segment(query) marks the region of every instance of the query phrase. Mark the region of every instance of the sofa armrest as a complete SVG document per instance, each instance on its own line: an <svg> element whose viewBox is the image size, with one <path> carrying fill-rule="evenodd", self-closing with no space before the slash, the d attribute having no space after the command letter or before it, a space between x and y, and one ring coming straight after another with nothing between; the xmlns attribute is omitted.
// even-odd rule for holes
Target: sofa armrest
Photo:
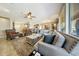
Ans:
<svg viewBox="0 0 79 59"><path fill-rule="evenodd" d="M48 44L43 42L39 42L38 45L38 52L42 54L42 55L49 56L68 56L71 55L67 53L69 52L66 52L63 48L57 47L53 45Z"/></svg>
<svg viewBox="0 0 79 59"><path fill-rule="evenodd" d="M36 51L38 51L38 44L39 42L43 42L44 36L34 45Z"/></svg>

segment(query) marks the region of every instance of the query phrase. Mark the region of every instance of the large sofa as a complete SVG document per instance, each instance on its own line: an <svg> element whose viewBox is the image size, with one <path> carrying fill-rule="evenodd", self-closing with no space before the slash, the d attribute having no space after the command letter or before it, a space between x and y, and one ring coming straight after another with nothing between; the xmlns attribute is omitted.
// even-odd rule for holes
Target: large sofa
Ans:
<svg viewBox="0 0 79 59"><path fill-rule="evenodd" d="M61 37L58 39L63 42L58 43L56 44L58 45L50 44L43 42L44 38L44 37L38 42L37 43L35 46L35 50L39 52L41 54L45 56L73 56L71 55L76 56L78 56L79 54L79 50L78 52L79 48L79 40L78 39L68 35L61 33L60 33L56 31L52 34L60 35L59 36ZM63 45L63 47L61 47L61 43L64 42ZM62 39L63 40L61 40L61 39Z"/></svg>

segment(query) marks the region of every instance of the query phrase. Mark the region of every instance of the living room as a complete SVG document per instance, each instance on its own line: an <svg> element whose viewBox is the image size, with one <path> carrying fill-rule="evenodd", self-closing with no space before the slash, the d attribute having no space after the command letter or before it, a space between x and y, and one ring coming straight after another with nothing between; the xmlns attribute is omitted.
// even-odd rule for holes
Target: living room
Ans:
<svg viewBox="0 0 79 59"><path fill-rule="evenodd" d="M77 17L79 14L78 12L79 8L78 9L79 4L77 3L78 4L62 3L0 3L0 48L1 46L0 51L0 56L78 56L79 54L78 50L79 48L78 49L79 42L78 44L79 39L78 36L78 32L76 32L76 27L75 29L74 25L71 25L73 27L70 27L70 23L69 24L70 18L71 17L72 18L72 22L75 23L74 20L79 18L79 17ZM70 17L68 17L69 14ZM70 11L72 12L69 12Z"/></svg>

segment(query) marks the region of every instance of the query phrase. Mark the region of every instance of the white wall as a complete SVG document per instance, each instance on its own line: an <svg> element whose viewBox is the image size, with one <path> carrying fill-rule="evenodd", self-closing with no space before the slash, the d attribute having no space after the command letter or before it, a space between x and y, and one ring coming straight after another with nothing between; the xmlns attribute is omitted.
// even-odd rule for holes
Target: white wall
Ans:
<svg viewBox="0 0 79 59"><path fill-rule="evenodd" d="M0 17L1 15L0 20L0 38L5 38L5 30L10 28L10 20L5 18L5 17L10 18L10 14L9 11L10 13L9 9L7 9L4 5L3 7L0 3Z"/></svg>
<svg viewBox="0 0 79 59"><path fill-rule="evenodd" d="M8 19L0 18L0 38L5 38L6 37L5 32L5 30L10 28L9 20Z"/></svg>

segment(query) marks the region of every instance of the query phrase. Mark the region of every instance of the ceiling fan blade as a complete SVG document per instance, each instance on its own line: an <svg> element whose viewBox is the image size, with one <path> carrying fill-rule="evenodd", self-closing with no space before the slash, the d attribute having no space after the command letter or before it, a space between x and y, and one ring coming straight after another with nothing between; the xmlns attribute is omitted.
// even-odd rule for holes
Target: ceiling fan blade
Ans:
<svg viewBox="0 0 79 59"><path fill-rule="evenodd" d="M33 18L37 18L35 16L31 16Z"/></svg>
<svg viewBox="0 0 79 59"><path fill-rule="evenodd" d="M23 14L25 15L24 18L30 18L28 19L36 18L34 15L33 17L31 12L26 13L28 14Z"/></svg>
<svg viewBox="0 0 79 59"><path fill-rule="evenodd" d="M24 16L24 18L27 18L27 16Z"/></svg>

